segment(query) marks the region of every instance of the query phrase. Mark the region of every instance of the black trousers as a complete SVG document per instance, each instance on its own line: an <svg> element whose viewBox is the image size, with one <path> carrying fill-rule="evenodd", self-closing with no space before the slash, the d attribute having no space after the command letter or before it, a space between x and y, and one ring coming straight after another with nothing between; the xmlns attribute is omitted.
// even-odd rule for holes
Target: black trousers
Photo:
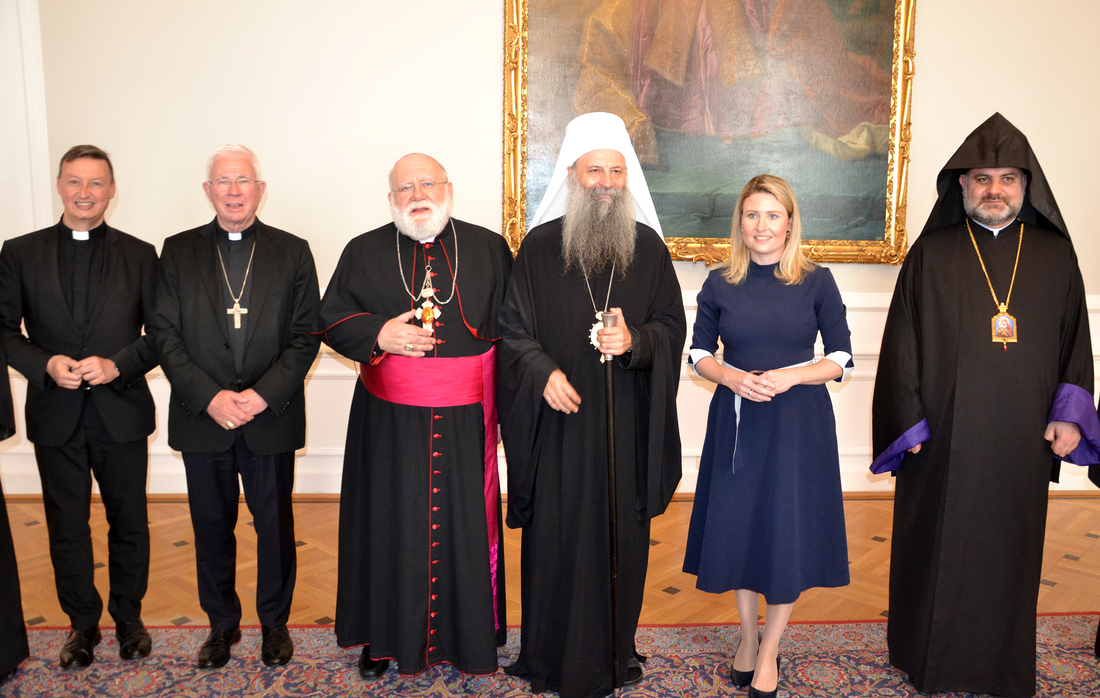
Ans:
<svg viewBox="0 0 1100 698"><path fill-rule="evenodd" d="M294 471L294 452L256 456L247 446L240 430L231 450L215 454L183 453L188 488L189 504L194 532L200 606L208 614L212 630L234 629L241 623L241 604L235 589L236 557L236 538L234 532L237 521L240 490L239 476L257 536L257 577L256 606L260 622L266 626L283 625L288 620L296 576L296 562L292 502Z"/></svg>
<svg viewBox="0 0 1100 698"><path fill-rule="evenodd" d="M77 629L99 624L103 608L102 600L94 585L94 562L89 522L92 476L98 483L108 523L108 566L110 585L108 612L116 623L137 620L141 613L141 603L147 589L149 568L149 536L146 497L148 450L147 439L126 443L115 442L108 433L90 394L86 394L81 418L69 441L58 447L34 446L42 487L51 556L60 606Z"/></svg>
<svg viewBox="0 0 1100 698"><path fill-rule="evenodd" d="M19 581L7 510L3 503L3 492L0 486L0 677L17 667L30 654L22 609Z"/></svg>

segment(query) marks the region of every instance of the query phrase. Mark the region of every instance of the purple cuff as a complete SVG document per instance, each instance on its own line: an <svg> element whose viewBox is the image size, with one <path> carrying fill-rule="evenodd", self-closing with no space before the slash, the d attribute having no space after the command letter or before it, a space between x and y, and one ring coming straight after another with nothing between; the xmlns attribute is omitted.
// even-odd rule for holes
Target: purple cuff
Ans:
<svg viewBox="0 0 1100 698"><path fill-rule="evenodd" d="M1048 421L1061 421L1076 423L1081 433L1081 439L1076 449L1060 460L1068 463L1082 466L1100 464L1100 419L1094 406L1092 395L1086 390L1076 385L1065 383L1060 383L1053 399Z"/></svg>
<svg viewBox="0 0 1100 698"><path fill-rule="evenodd" d="M908 449L913 447L929 439L931 435L927 419L923 420L906 431L881 454L874 460L869 469L875 475L900 469Z"/></svg>

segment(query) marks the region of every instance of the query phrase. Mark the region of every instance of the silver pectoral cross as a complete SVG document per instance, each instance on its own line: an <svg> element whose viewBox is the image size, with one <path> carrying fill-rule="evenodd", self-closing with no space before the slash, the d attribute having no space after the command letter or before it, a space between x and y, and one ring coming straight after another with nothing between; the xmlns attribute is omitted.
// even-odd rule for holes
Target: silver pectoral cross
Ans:
<svg viewBox="0 0 1100 698"><path fill-rule="evenodd" d="M227 310L227 315L234 315L234 329L241 329L241 315L245 315L249 312L247 308L242 308L238 302L234 302L233 307Z"/></svg>

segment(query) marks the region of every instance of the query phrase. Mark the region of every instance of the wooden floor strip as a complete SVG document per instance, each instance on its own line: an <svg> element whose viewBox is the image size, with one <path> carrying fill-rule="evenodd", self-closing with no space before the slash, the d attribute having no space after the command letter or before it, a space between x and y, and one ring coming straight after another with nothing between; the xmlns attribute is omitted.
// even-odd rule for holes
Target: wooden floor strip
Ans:
<svg viewBox="0 0 1100 698"><path fill-rule="evenodd" d="M881 619L886 615L892 508L889 498L847 499L845 503L851 582L846 588L807 590L795 605L792 621L835 621ZM1100 611L1100 497L1051 497L1038 610L1042 613ZM691 501L674 501L666 514L653 520L649 570L641 620L643 624L694 624L735 622L737 618L733 592L717 595L696 591L694 577L681 572ZM147 625L206 625L208 621L197 600L192 529L187 504L179 500L155 499L149 505L151 540L150 588L144 601L143 618ZM337 558L338 501L331 498L295 502L296 537L298 541L298 579L290 621L292 625L330 624L335 614ZM58 607L48 549L48 538L40 498L10 498L7 504L19 565L25 620L32 626L68 626L69 620ZM247 507L242 504L238 524L238 590L244 610L243 624L258 624L255 609L255 537ZM505 530L508 625L520 624L519 531ZM93 503L91 524L98 590L107 599L107 527L101 503Z"/></svg>

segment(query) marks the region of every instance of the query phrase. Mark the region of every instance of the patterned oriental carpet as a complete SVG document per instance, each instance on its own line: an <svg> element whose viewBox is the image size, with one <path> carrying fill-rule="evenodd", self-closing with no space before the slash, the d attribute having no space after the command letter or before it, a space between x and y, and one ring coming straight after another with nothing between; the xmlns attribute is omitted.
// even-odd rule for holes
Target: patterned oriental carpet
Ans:
<svg viewBox="0 0 1100 698"><path fill-rule="evenodd" d="M338 648L330 627L291 628L296 644L294 659L284 668L265 668L258 658L259 628L246 629L243 641L235 647L234 658L224 669L199 671L192 658L209 631L204 628L153 627L154 652L147 660L125 663L118 658L113 629L105 631L94 665L84 670L59 670L57 656L66 635L66 629L30 629L31 656L12 679L0 686L0 696L41 697L109 696L116 698L143 696L201 697L306 696L528 696L525 682L500 672L488 677L468 677L447 666L436 666L415 677L401 678L393 667L378 681L363 682L355 670L359 651ZM856 696L901 698L920 695L902 673L888 665L885 640L886 624L873 622L791 624L782 641L781 698ZM644 682L622 693L631 697L713 696L748 693L732 688L728 680L729 660L738 642L739 626L640 627L637 638L639 652L649 656ZM1098 614L1039 616L1038 629L1038 697L1100 697L1100 662L1093 653ZM518 650L518 629L510 629L508 645L500 649L500 665L511 665ZM935 694L959 698L973 694Z"/></svg>

